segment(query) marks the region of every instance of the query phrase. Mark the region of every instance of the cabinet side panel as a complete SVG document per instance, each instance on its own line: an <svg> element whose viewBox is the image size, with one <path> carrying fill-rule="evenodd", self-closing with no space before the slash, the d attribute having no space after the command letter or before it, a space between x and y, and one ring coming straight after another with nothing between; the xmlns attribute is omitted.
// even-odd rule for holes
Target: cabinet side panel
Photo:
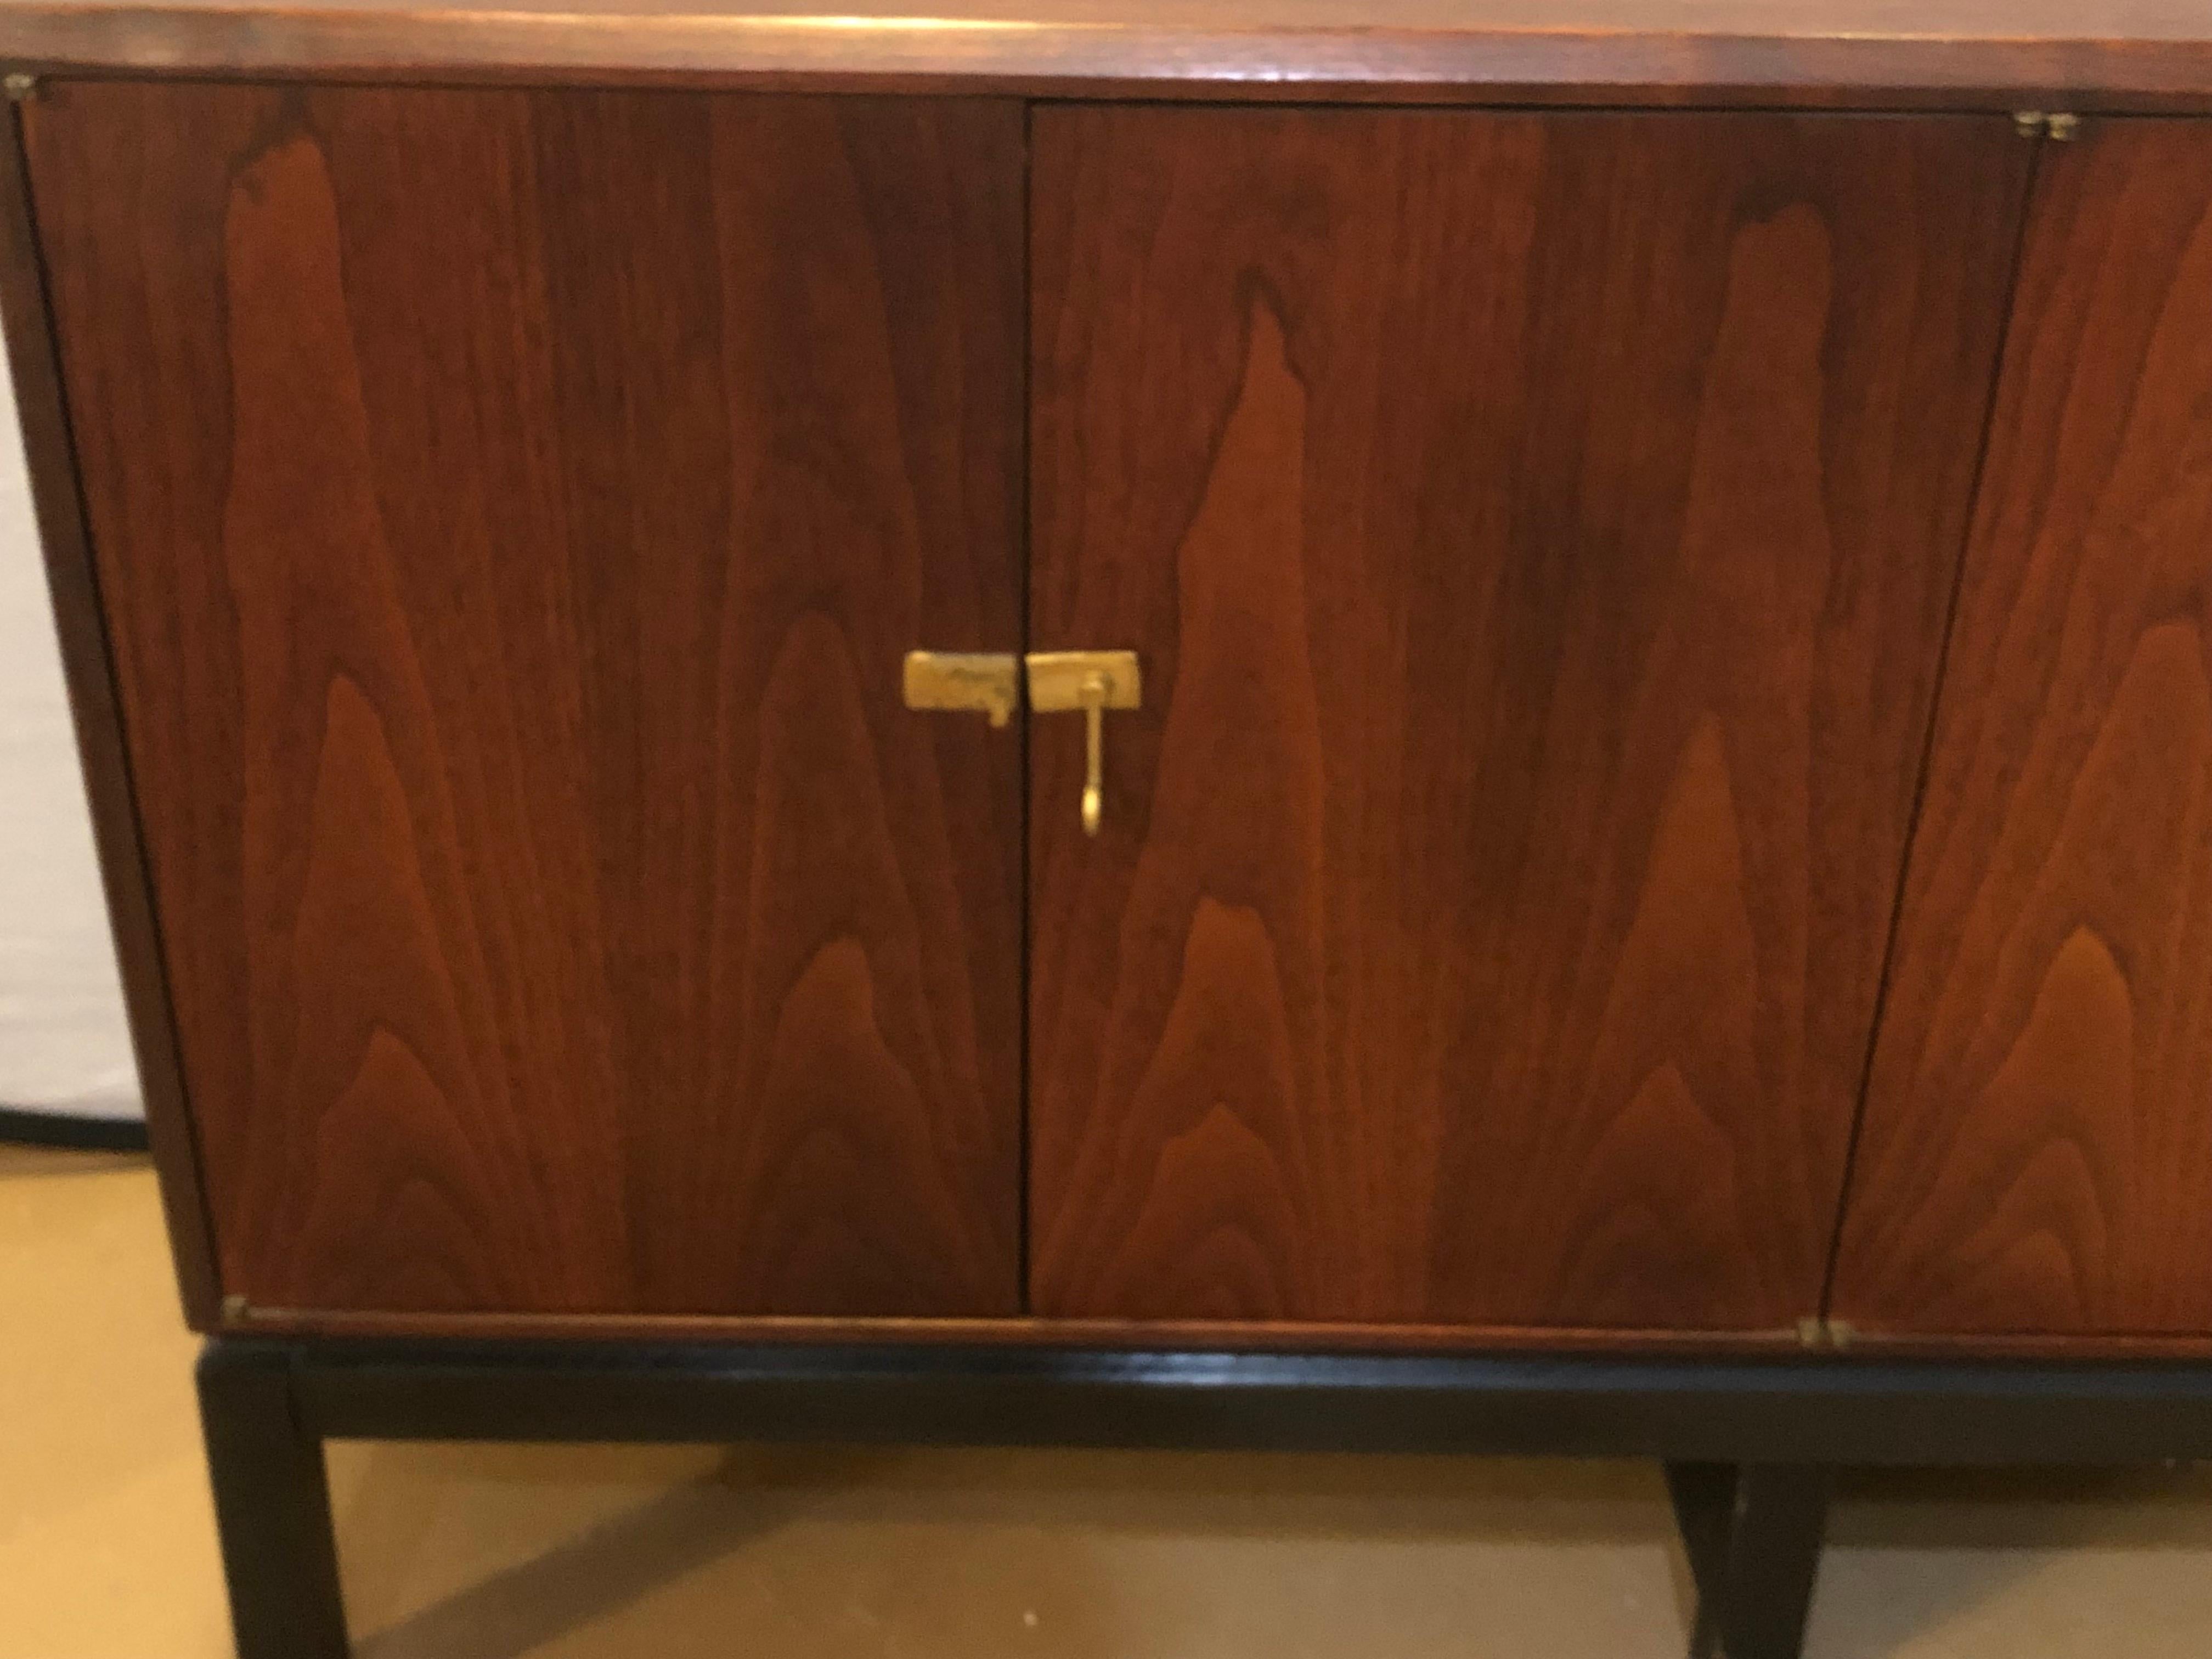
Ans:
<svg viewBox="0 0 2212 1659"><path fill-rule="evenodd" d="M41 264L19 119L10 114L0 167L0 307L5 313L9 363L110 919L121 969L136 1063L185 1315L194 1328L210 1328L218 1308L217 1274L198 1153L185 1102L168 986L121 723L112 659L84 514Z"/></svg>
<svg viewBox="0 0 2212 1659"><path fill-rule="evenodd" d="M1000 648L1018 636L1022 113L1002 102L112 84L57 86L38 106L30 146L73 411L226 1290L258 1307L446 1312L999 1314L1018 1305L1018 752L1007 734L903 708L898 665L909 647Z"/></svg>
<svg viewBox="0 0 2212 1659"><path fill-rule="evenodd" d="M2212 122L2091 122L2075 144L2050 146L2039 175L1993 434L1838 1262L1834 1311L1871 1333L2115 1336L2212 1333Z"/></svg>
<svg viewBox="0 0 2212 1659"><path fill-rule="evenodd" d="M1098 108L1042 111L1036 120L1032 634L1038 647L1133 647L1144 655L1144 708L1109 716L1106 826L1094 842L1077 826L1080 726L1040 720L1032 794L1033 1298L1039 1313L1771 1331L1817 1310L1989 394L2031 153L2003 120L1768 116L1205 112Z"/></svg>

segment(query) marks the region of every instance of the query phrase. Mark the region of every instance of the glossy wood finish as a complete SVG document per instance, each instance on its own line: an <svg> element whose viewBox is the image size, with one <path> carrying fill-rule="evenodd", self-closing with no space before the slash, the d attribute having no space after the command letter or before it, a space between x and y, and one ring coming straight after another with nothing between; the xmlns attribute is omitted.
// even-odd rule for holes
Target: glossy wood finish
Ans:
<svg viewBox="0 0 2212 1659"><path fill-rule="evenodd" d="M233 1329L241 1334L319 1340L497 1340L519 1343L722 1342L811 1347L880 1341L926 1348L971 1344L1013 1348L1158 1352L1409 1354L1466 1352L1675 1357L1713 1363L1782 1354L2010 1362L2046 1360L2212 1361L2212 1335L1929 1334L1838 1328L1811 1342L1797 1328L1739 1330L1343 1322L1087 1319L1027 1316L980 1318L843 1318L711 1316L394 1314L258 1310Z"/></svg>
<svg viewBox="0 0 2212 1659"><path fill-rule="evenodd" d="M198 1395L238 1659L348 1659L351 1654L322 1438L307 1426L297 1389L300 1357L272 1345L216 1342L204 1348L197 1371Z"/></svg>
<svg viewBox="0 0 2212 1659"><path fill-rule="evenodd" d="M113 667L88 535L33 212L20 124L11 111L0 156L0 297L15 407L111 924L116 945L146 1124L146 1140L159 1170L165 1215L184 1311L194 1327L204 1328L215 1317L220 1295L198 1148L186 1109L170 998L118 708Z"/></svg>
<svg viewBox="0 0 2212 1659"><path fill-rule="evenodd" d="M2091 109L2212 107L2212 21L2198 0L798 0L769 7L666 6L647 0L527 0L493 8L349 0L0 0L0 60L44 70L401 80L632 81L821 89L1006 91L1031 95L1515 101L1598 104L1712 102L1999 108L2055 101Z"/></svg>
<svg viewBox="0 0 2212 1659"><path fill-rule="evenodd" d="M1080 723L1039 720L1032 734L1032 1303L1040 1314L1771 1330L1817 1307L2033 151L2000 120L1086 110L1036 116L1032 644L1139 649L1145 708L1109 717L1106 828L1095 843L1079 831Z"/></svg>
<svg viewBox="0 0 2212 1659"><path fill-rule="evenodd" d="M2212 1334L2212 123L2109 123L2048 152L2039 183L1990 461L1943 696L1833 1294L1837 1313L1874 1333Z"/></svg>
<svg viewBox="0 0 2212 1659"><path fill-rule="evenodd" d="M712 1316L695 1317L592 1314L483 1315L256 1310L234 1334L318 1339L497 1340L518 1342L727 1342L811 1347L885 1341L919 1347L978 1345L1005 1348L1226 1352L1420 1353L1449 1352L1664 1354L1723 1358L1800 1352L1805 1346L1797 1330L1724 1331L1448 1324L1194 1319L1158 1320L1017 1316L985 1318L842 1318Z"/></svg>
<svg viewBox="0 0 2212 1659"><path fill-rule="evenodd" d="M1689 1659L1800 1659L1823 1547L1835 1472L1825 1466L1797 1464L1744 1466L1670 1462L1665 1474L1698 1600L1689 1645Z"/></svg>
<svg viewBox="0 0 2212 1659"><path fill-rule="evenodd" d="M1675 1359L1461 1354L1382 1356L921 1349L873 1343L805 1352L726 1344L539 1347L495 1343L327 1342L277 1344L226 1336L211 1346L240 1358L272 1349L289 1354L296 1421L308 1432L335 1438L769 1441L1316 1450L1951 1467L2135 1462L2212 1455L2212 1367L2072 1364L1987 1366L1800 1358L1717 1364Z"/></svg>
<svg viewBox="0 0 2212 1659"><path fill-rule="evenodd" d="M259 1306L395 1310L990 1314L1018 1305L1018 743L977 721L911 714L898 698L901 654L916 643L971 649L1018 637L1022 112L1008 104L106 85L61 88L27 112L33 181L194 1112L204 1145L225 1291Z"/></svg>

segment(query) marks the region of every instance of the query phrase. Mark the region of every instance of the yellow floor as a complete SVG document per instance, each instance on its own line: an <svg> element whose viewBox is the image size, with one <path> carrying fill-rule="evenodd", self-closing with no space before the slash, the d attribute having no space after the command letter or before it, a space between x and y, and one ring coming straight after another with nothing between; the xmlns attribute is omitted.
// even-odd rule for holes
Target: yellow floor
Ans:
<svg viewBox="0 0 2212 1659"><path fill-rule="evenodd" d="M1656 1470L1632 1464L1322 1457L341 1445L331 1455L348 1598L363 1659L1399 1659L1492 1655L1520 1659L1676 1659L1682 1577ZM0 1659L218 1659L230 1651L187 1376L193 1345L178 1324L149 1172L137 1160L0 1150ZM2092 1474L1886 1475L1849 1483L1814 1617L1813 1659L2203 1659L2212 1653L2212 1475L2136 1470Z"/></svg>

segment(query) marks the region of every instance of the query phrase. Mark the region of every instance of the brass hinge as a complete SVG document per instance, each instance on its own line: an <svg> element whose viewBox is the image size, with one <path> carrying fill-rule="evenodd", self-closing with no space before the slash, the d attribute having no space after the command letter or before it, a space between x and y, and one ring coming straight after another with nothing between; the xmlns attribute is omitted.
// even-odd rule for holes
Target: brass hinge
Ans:
<svg viewBox="0 0 2212 1659"><path fill-rule="evenodd" d="M1848 1322L1808 1316L1797 1320L1796 1329L1800 1346L1808 1350L1840 1351L1850 1346L1856 1337L1855 1328Z"/></svg>
<svg viewBox="0 0 2212 1659"><path fill-rule="evenodd" d="M2014 117L2017 131L2024 138L2048 138L2054 142L2063 143L2072 142L2080 135L2081 118L2075 113L2027 110L2015 112Z"/></svg>
<svg viewBox="0 0 2212 1659"><path fill-rule="evenodd" d="M240 1293L231 1293L223 1297L221 1307L222 1316L226 1323L233 1324L266 1321L295 1320L301 1316L301 1310L296 1309L252 1304L247 1297Z"/></svg>

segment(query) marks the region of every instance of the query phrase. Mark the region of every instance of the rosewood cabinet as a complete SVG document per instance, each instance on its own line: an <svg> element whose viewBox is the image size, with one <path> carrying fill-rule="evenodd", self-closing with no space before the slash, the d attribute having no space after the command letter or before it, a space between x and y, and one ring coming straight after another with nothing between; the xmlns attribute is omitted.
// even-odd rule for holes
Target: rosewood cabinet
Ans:
<svg viewBox="0 0 2212 1659"><path fill-rule="evenodd" d="M857 1435L1638 1453L1669 1458L1705 1608L1692 1640L1743 1659L1795 1651L1833 1462L2212 1453L2212 40L2185 30L2079 39L2033 15L1985 40L1960 0L1911 37L1832 0L1797 33L1759 34L1713 0L1665 19L1466 8L1253 18L1229 5L915 19L291 11L0 0L15 145L0 175L0 294L189 1317L211 1337L203 1387L242 1652L259 1659L343 1650L317 1443L324 1434Z"/></svg>

